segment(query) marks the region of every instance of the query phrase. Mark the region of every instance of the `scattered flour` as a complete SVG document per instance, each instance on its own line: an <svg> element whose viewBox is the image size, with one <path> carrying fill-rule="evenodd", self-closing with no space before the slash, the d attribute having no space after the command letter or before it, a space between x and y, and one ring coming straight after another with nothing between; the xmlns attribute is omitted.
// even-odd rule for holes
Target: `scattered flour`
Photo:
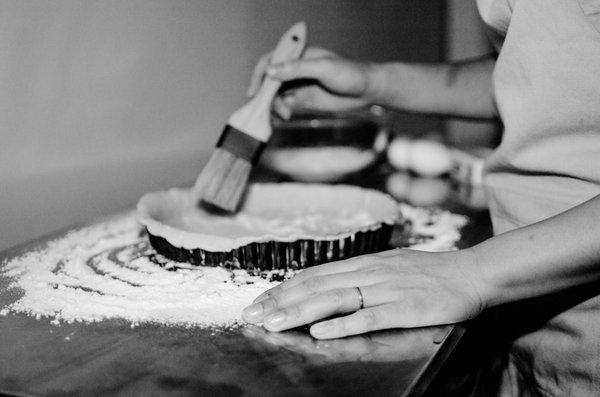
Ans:
<svg viewBox="0 0 600 397"><path fill-rule="evenodd" d="M239 324L241 310L262 292L291 275L279 273L249 275L246 271L206 267L195 267L170 261L154 252L136 221L133 212L122 217L74 231L59 239L49 242L46 247L9 260L2 264L0 275L12 278L10 288L21 294L17 301L0 310L0 316L11 312L24 313L40 318L49 317L57 324L61 322L95 322L107 319L122 319L134 325L146 322L173 325L212 327L227 327ZM402 213L412 226L413 237L411 248L426 250L452 249L460 237L459 228L466 223L466 218L446 212L433 213L427 210L401 205Z"/></svg>
<svg viewBox="0 0 600 397"><path fill-rule="evenodd" d="M416 207L402 203L398 205L404 218L407 222L408 236L405 240L402 245L415 250L429 251L433 252L438 251L447 251L456 249L456 243L460 240L461 236L460 229L468 223L467 217L446 211Z"/></svg>

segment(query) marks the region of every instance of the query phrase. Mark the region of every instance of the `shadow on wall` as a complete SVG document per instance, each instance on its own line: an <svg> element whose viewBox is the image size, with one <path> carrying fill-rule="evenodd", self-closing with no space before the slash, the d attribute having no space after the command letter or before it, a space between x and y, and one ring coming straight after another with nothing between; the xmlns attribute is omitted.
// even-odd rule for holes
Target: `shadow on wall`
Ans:
<svg viewBox="0 0 600 397"><path fill-rule="evenodd" d="M132 206L144 191L192 183L230 112L242 104L251 69L260 55L273 47L280 34L296 21L305 20L310 25L310 41L355 58L381 60L404 59L427 61L439 60L443 53L443 1L395 0L270 1L262 0L153 1L141 0L92 2L66 0L53 2L8 0L0 3L0 81L3 88L0 100L0 249L84 220ZM406 120L410 128L427 130L432 123L418 118Z"/></svg>

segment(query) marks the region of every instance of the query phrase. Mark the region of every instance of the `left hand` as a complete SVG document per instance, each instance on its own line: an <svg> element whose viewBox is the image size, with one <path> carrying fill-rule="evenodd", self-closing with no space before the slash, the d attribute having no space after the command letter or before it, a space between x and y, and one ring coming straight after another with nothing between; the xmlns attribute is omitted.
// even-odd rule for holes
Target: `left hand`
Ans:
<svg viewBox="0 0 600 397"><path fill-rule="evenodd" d="M328 339L354 335L376 330L395 328L409 328L454 323L475 317L485 308L486 285L472 253L468 250L449 252L433 253L403 249L397 249L380 253L362 256L309 268L262 294L242 314L245 321L252 323L262 323L268 331L280 331L316 322L310 329L312 336L319 339ZM318 322L337 315L345 316ZM360 301L361 294L363 303L361 308Z"/></svg>
<svg viewBox="0 0 600 397"><path fill-rule="evenodd" d="M277 350L283 348L301 354L308 361L317 365L332 363L351 362L396 362L400 360L412 360L430 356L435 353L439 345L448 335L453 328L449 326L383 331L367 335L353 336L341 339L329 340L316 340L309 335L303 332L272 333L258 327L250 326L243 329L242 334L252 341L262 342L262 346L256 346L258 348L266 346Z"/></svg>

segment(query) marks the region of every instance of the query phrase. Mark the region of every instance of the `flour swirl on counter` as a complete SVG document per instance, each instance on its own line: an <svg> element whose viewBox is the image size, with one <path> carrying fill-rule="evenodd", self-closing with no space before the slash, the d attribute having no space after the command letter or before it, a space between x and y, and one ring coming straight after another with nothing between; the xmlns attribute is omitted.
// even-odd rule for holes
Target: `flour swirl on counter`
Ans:
<svg viewBox="0 0 600 397"><path fill-rule="evenodd" d="M264 272L250 276L246 271L216 267L197 267L171 261L155 253L132 212L115 219L71 232L41 248L3 262L0 274L11 279L10 289L18 293L18 300L0 310L0 315L8 315L12 312L51 318L55 324L62 322L96 322L108 319L120 319L135 325L142 323L200 327L227 327L239 324L241 310L258 295L278 282L293 275L280 272ZM466 223L466 218L446 212L434 212L403 205L399 208L416 232L407 243L417 244L416 248L426 250L452 249L460 237L459 228Z"/></svg>

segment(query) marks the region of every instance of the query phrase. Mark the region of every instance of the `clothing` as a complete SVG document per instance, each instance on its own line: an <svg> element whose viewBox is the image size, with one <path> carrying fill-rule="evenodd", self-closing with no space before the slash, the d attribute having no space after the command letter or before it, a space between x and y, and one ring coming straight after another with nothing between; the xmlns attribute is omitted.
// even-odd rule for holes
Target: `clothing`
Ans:
<svg viewBox="0 0 600 397"><path fill-rule="evenodd" d="M500 51L493 76L495 101L505 128L501 144L487 162L485 181L495 235L551 217L600 194L600 0L477 0L480 13L490 32L490 37ZM505 389L506 395L537 393L548 395L600 395L600 297L595 297L556 316L541 329L518 339L514 344L511 357L512 390ZM533 386L528 392L525 384Z"/></svg>

